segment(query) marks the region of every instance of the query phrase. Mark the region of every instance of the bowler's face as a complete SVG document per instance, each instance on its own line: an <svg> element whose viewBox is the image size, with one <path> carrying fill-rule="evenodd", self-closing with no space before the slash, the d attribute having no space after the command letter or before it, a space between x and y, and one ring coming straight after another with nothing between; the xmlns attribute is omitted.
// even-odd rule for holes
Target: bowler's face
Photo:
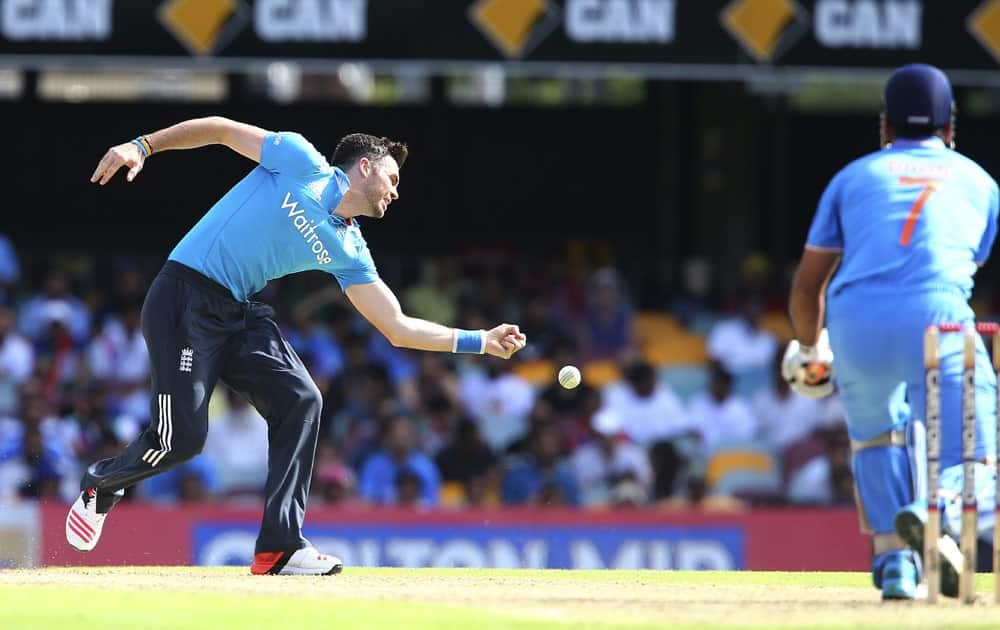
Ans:
<svg viewBox="0 0 1000 630"><path fill-rule="evenodd" d="M384 216L389 205L395 200L399 198L398 190L399 178L399 167L395 159L390 156L386 156L373 163L371 174L367 181L368 185L367 196L371 206L369 216L380 218Z"/></svg>

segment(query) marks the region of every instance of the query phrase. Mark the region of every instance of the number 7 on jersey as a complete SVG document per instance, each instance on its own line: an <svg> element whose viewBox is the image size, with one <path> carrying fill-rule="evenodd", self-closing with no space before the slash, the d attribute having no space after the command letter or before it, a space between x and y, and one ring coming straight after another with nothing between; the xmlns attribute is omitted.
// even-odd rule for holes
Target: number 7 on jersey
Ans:
<svg viewBox="0 0 1000 630"><path fill-rule="evenodd" d="M915 225L929 197L938 189L940 182L937 180L922 178L900 177L898 181L899 185L918 186L924 187L912 206L904 223L903 229L899 241L899 245L907 247L910 243Z"/></svg>

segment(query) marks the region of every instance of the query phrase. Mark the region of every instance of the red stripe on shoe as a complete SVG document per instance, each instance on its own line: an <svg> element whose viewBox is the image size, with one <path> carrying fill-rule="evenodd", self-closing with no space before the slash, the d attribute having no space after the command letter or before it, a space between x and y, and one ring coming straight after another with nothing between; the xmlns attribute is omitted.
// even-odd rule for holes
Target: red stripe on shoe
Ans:
<svg viewBox="0 0 1000 630"><path fill-rule="evenodd" d="M71 531L77 535L84 543L89 543L91 539L78 528L72 521L66 522Z"/></svg>
<svg viewBox="0 0 1000 630"><path fill-rule="evenodd" d="M71 519L76 521L77 525L79 526L90 535L93 536L95 532L94 528L89 525L83 517L78 514L75 510L71 510L70 515Z"/></svg>
<svg viewBox="0 0 1000 630"><path fill-rule="evenodd" d="M255 575L263 575L268 573L278 562L284 556L285 552L264 552L255 554L253 563L251 567L251 573Z"/></svg>

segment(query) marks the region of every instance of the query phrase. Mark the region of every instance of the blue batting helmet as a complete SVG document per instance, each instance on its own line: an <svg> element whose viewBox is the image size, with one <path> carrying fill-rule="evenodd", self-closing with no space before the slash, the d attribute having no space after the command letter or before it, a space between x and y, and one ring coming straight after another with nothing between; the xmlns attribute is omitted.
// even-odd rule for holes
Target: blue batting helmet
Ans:
<svg viewBox="0 0 1000 630"><path fill-rule="evenodd" d="M947 76L938 68L924 64L910 64L902 67L893 72L886 85L884 95L885 113L887 120L896 127L921 127L938 128L945 127L952 120L953 96L951 86Z"/></svg>

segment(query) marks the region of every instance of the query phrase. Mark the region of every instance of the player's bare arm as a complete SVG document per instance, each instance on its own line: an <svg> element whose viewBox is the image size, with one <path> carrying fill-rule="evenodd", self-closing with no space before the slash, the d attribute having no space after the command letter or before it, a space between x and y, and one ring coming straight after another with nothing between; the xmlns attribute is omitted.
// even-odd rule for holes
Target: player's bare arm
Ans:
<svg viewBox="0 0 1000 630"><path fill-rule="evenodd" d="M822 250L806 247L792 282L789 310L796 337L803 346L811 346L816 343L824 320L825 304L825 291L842 254L838 251Z"/></svg>
<svg viewBox="0 0 1000 630"><path fill-rule="evenodd" d="M146 158L154 152L197 148L214 144L222 144L250 159L259 162L264 138L269 132L262 128L217 116L185 121L125 143L110 148L102 158L91 178L91 182L105 185L123 167L128 167L126 179L131 182L142 169Z"/></svg>
<svg viewBox="0 0 1000 630"><path fill-rule="evenodd" d="M455 346L456 330L439 324L405 315L395 295L383 281L379 280L371 283L349 285L346 290L346 295L358 311L388 339L394 346L428 351L451 352ZM507 360L526 345L526 336L520 332L517 325L502 324L486 332L485 353Z"/></svg>

